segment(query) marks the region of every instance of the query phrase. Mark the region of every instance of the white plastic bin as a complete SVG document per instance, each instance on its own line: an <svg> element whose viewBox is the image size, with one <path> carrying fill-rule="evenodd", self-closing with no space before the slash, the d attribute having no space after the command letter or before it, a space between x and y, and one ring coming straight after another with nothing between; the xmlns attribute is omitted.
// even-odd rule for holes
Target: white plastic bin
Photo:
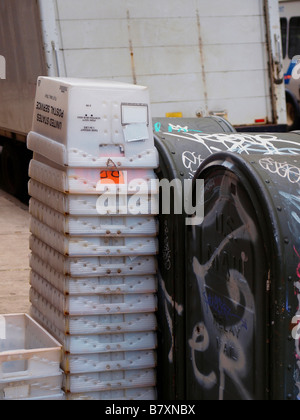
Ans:
<svg viewBox="0 0 300 420"><path fill-rule="evenodd" d="M157 363L156 358L156 352L151 350L144 351L120 352L109 353L105 353L78 355L72 355L68 354L64 355L62 365L65 372L75 374L93 372L104 372L124 370L146 369L155 368Z"/></svg>
<svg viewBox="0 0 300 420"><path fill-rule="evenodd" d="M157 260L155 256L119 257L108 256L104 257L66 257L33 236L30 236L30 248L33 254L37 256L44 261L47 261L58 273L69 275L72 277L93 277L106 276L149 275L157 273Z"/></svg>
<svg viewBox="0 0 300 420"><path fill-rule="evenodd" d="M146 216L150 216L158 215L159 211L159 196L154 194L142 196L140 201L139 212L137 215L137 207L134 202L131 202L132 198L129 196L122 197L121 195L117 195L112 207L104 208L99 201L99 194L90 195L86 194L69 194L58 191L32 179L29 182L29 192L30 196L42 202L51 208L65 215L84 216L95 216L99 217L99 212L101 209L101 216L118 216L122 215L136 218L144 215Z"/></svg>
<svg viewBox="0 0 300 420"><path fill-rule="evenodd" d="M71 167L105 167L109 157L114 157L120 167L148 168L158 167L158 154L155 148L151 121L149 91L146 87L111 81L99 81L83 79L70 79L39 77L36 95L32 130L28 137L28 148L37 153L61 165L67 165Z"/></svg>
<svg viewBox="0 0 300 420"><path fill-rule="evenodd" d="M100 295L74 296L65 296L52 286L46 281L41 278L36 284L34 290L33 286L30 291L31 301L33 303L43 297L52 305L62 313L66 315L98 315L140 313L147 313L155 312L157 309L157 299L155 295L151 294L131 294L127 295L123 294L108 295L110 294Z"/></svg>
<svg viewBox="0 0 300 420"><path fill-rule="evenodd" d="M154 255L158 254L158 239L151 237L126 238L122 237L113 238L107 237L92 237L86 236L70 237L57 232L46 225L40 222L36 218L31 218L30 225L30 232L37 238L62 254L66 256L74 257L75 256L110 256L150 255Z"/></svg>
<svg viewBox="0 0 300 420"><path fill-rule="evenodd" d="M37 401L65 401L66 399L66 397L64 391L61 391L60 393L52 395L47 395L40 397L36 397L22 398L19 400L30 401L34 400Z"/></svg>
<svg viewBox="0 0 300 420"><path fill-rule="evenodd" d="M105 171L106 166L102 169L63 168L55 165L51 167L50 162L41 161L34 159L30 161L29 170L29 176L33 179L47 186L63 193L80 194L95 194L106 193L127 195L140 194L157 194L159 184L156 176L153 170L136 170L132 169L127 171L118 171L113 168L108 168L111 173L117 172L122 175L123 182L118 184L108 183L101 181L101 176Z"/></svg>
<svg viewBox="0 0 300 420"><path fill-rule="evenodd" d="M29 316L26 314L14 314L10 315L0 315L0 381L12 380L22 377L29 378L44 375L52 375L59 372L59 368L61 360L61 344L57 341L43 328Z"/></svg>
<svg viewBox="0 0 300 420"><path fill-rule="evenodd" d="M32 197L29 204L29 211L33 218L62 234L66 234L70 236L113 237L148 237L157 236L158 232L158 221L153 217L148 217L104 216L100 217L70 216L58 212L45 205Z"/></svg>
<svg viewBox="0 0 300 420"><path fill-rule="evenodd" d="M148 331L156 331L157 325L156 315L153 313L108 315L86 316L67 316L53 306L45 299L41 297L37 300L34 301L34 305L31 306L31 315L47 329L54 332L57 330L67 335L88 335L93 334L116 333Z"/></svg>
<svg viewBox="0 0 300 420"><path fill-rule="evenodd" d="M156 383L156 372L152 369L145 370L136 370L108 372L89 373L83 374L65 375L64 380L63 389L67 392L77 393L84 392L101 391L115 389L122 389L155 387Z"/></svg>
<svg viewBox="0 0 300 420"><path fill-rule="evenodd" d="M30 377L26 379L21 377L14 380L0 381L0 400L13 400L34 399L48 398L46 399L53 398L61 394L63 383L63 376L61 371L61 373L50 376L46 376Z"/></svg>
<svg viewBox="0 0 300 420"><path fill-rule="evenodd" d="M140 387L136 389L127 389L113 390L93 392L74 393L66 394L66 400L70 400L87 401L96 401L100 400L109 401L119 401L142 400L147 400L152 401L157 399L157 393L156 388L142 388Z"/></svg>
<svg viewBox="0 0 300 420"><path fill-rule="evenodd" d="M38 280L36 274L49 282L55 288L65 295L70 295L74 296L79 295L116 294L140 294L144 293L148 294L152 293L156 294L158 287L158 279L153 275L129 276L102 277L78 278L72 278L63 274L59 273L55 270L46 262L35 255L30 255L30 267L32 268L31 277L31 282L36 284Z"/></svg>

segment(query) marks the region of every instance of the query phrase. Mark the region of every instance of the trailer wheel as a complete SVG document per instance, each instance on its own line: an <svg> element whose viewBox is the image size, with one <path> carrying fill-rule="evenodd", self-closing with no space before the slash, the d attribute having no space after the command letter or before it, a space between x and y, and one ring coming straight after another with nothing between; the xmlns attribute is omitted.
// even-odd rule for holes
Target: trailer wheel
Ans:
<svg viewBox="0 0 300 420"><path fill-rule="evenodd" d="M21 154L18 146L15 147L5 142L1 156L2 176L3 183L3 187L6 191L15 196L21 194L24 183L22 175L22 170L23 164Z"/></svg>
<svg viewBox="0 0 300 420"><path fill-rule="evenodd" d="M300 116L300 112L298 104L296 100L293 96L293 95L288 92L286 92L286 96L287 114L287 120L288 130L291 131L297 130L299 127Z"/></svg>

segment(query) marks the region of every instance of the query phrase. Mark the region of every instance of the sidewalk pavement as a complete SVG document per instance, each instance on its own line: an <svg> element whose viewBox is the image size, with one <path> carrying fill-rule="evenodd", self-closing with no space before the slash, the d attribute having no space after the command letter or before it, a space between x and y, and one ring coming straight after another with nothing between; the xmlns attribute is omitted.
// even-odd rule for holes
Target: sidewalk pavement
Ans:
<svg viewBox="0 0 300 420"><path fill-rule="evenodd" d="M0 314L19 313L29 313L30 304L29 299L29 275L30 271L29 266L29 217L28 207L6 193L0 190Z"/></svg>

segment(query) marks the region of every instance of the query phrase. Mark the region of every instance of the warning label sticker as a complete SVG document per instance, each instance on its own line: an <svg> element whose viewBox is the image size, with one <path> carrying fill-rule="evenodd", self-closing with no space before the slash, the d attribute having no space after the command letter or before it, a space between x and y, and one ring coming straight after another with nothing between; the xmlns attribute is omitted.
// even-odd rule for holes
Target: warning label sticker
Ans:
<svg viewBox="0 0 300 420"><path fill-rule="evenodd" d="M125 181L124 176L122 171L114 171L102 170L100 173L100 183L103 184L125 184Z"/></svg>

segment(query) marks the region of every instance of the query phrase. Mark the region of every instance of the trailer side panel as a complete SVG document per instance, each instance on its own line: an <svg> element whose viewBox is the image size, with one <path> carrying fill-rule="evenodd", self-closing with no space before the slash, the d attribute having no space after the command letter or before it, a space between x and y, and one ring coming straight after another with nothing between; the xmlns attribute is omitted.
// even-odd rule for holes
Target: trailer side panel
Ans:
<svg viewBox="0 0 300 420"><path fill-rule="evenodd" d="M25 139L27 134L31 129L32 115L37 78L40 75L46 74L46 67L43 50L38 5L36 0L1 0L0 5L0 54L5 58L6 66L6 79L0 81L0 134L6 137L18 137L18 140Z"/></svg>

